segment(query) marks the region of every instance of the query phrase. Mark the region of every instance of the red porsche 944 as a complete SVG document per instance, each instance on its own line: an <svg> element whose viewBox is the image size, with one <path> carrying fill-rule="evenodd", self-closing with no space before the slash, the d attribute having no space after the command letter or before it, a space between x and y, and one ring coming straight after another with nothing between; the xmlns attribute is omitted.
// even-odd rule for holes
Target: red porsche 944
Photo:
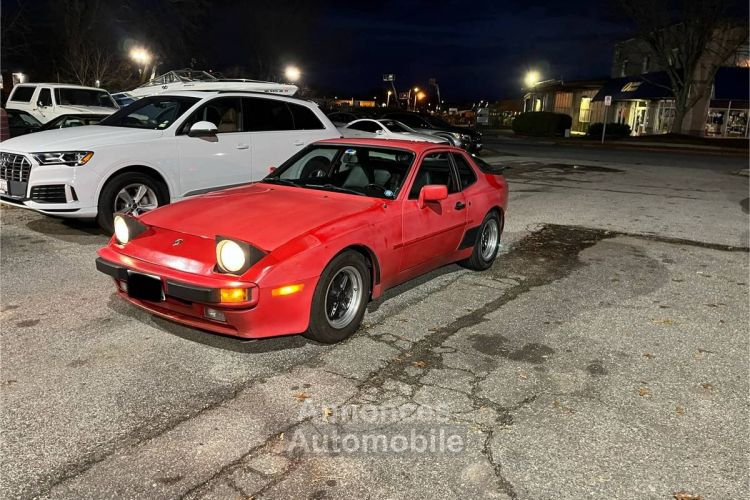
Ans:
<svg viewBox="0 0 750 500"><path fill-rule="evenodd" d="M342 139L317 142L300 151L261 181L190 198L137 216L116 214L114 236L106 247L100 249L96 268L113 278L120 297L157 315L193 327L246 338L259 338L298 333L328 344L350 336L360 325L368 302L392 287L448 263L459 262L475 271L489 269L497 255L507 207L507 183L499 170L457 148L441 144L373 139Z"/></svg>

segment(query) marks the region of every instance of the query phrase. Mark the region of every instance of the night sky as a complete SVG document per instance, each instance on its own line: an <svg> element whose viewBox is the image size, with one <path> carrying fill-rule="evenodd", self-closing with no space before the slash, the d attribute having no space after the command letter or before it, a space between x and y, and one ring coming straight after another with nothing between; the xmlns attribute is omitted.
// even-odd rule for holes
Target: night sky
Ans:
<svg viewBox="0 0 750 500"><path fill-rule="evenodd" d="M444 99L449 102L517 97L520 93L524 73L529 69L537 69L544 78L582 79L608 77L614 42L630 37L631 26L618 11L616 0L569 0L565 2L502 0L459 1L381 0L376 1L218 0L209 2L201 21L204 25L193 36L185 36L165 12L185 0L129 0L145 15L160 15L157 32L148 34L193 45L190 50L164 58L156 73L188 66L192 58L198 60L196 67L225 71L230 67L253 68L249 63L257 53L274 53L265 66L293 63L301 67L305 82L321 92L362 97L383 88L382 73L396 73L398 90L405 90L414 85L426 86L429 78L437 78ZM109 31L118 39L150 43L132 21ZM45 8L44 0L23 0L29 8L28 17L34 20ZM15 2L3 1L4 16L15 7ZM262 76L249 69L242 76L256 78ZM106 10L114 12L116 3L111 1Z"/></svg>
<svg viewBox="0 0 750 500"><path fill-rule="evenodd" d="M444 99L493 99L518 96L524 75L529 68L537 69L544 78L582 79L609 76L614 41L630 37L630 27L617 12L614 2L590 0L559 2L527 1L393 1L366 2L372 7L359 7L350 2L335 2L319 20L319 38L314 41L307 60L300 63L311 80L320 84L341 81L339 88L351 92L361 91L378 84L383 72L395 73L399 90L414 83L424 85L431 76L437 78Z"/></svg>

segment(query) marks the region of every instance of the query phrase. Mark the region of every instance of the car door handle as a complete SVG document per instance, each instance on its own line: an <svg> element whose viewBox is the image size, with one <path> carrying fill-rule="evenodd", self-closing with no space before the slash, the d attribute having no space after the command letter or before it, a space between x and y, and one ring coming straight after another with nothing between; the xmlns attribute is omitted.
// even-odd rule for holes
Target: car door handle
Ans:
<svg viewBox="0 0 750 500"><path fill-rule="evenodd" d="M296 146L304 146L305 144L305 142L301 140L298 140L294 142L295 147Z"/></svg>
<svg viewBox="0 0 750 500"><path fill-rule="evenodd" d="M466 206L464 203L459 201L455 205L455 209L458 210L463 210Z"/></svg>
<svg viewBox="0 0 750 500"><path fill-rule="evenodd" d="M240 150L244 150L249 148L249 145L245 144L239 144L235 147Z"/></svg>

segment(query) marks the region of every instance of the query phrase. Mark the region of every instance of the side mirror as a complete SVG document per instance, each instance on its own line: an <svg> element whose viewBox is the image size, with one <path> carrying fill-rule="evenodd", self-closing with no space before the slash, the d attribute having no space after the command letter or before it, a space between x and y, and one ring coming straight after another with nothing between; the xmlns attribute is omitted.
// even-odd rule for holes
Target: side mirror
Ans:
<svg viewBox="0 0 750 500"><path fill-rule="evenodd" d="M271 166L270 166L268 170L269 174L270 174L274 173L277 169L277 167Z"/></svg>
<svg viewBox="0 0 750 500"><path fill-rule="evenodd" d="M192 125L188 133L188 136L193 137L208 137L215 136L217 132L217 127L213 123L206 121L199 121Z"/></svg>
<svg viewBox="0 0 750 500"><path fill-rule="evenodd" d="M448 195L447 185L426 185L421 188L418 200L418 207L421 209L425 207L428 202L437 202L446 199Z"/></svg>
<svg viewBox="0 0 750 500"><path fill-rule="evenodd" d="M37 106L40 108L43 108L48 106L44 104L42 100L40 100L37 102Z"/></svg>
<svg viewBox="0 0 750 500"><path fill-rule="evenodd" d="M379 129L374 133L377 135L383 135L384 133L385 132L381 129Z"/></svg>

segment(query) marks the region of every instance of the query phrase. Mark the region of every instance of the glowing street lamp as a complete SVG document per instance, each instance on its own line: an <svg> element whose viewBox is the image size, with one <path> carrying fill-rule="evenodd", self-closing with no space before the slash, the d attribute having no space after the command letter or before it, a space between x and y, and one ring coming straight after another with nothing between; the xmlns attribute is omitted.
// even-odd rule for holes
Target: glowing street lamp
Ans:
<svg viewBox="0 0 750 500"><path fill-rule="evenodd" d="M142 47L133 47L130 51L129 56L138 66L139 75L144 76L146 67L150 64L152 60L152 56L148 50Z"/></svg>
<svg viewBox="0 0 750 500"><path fill-rule="evenodd" d="M534 87L540 80L540 73L534 70L530 70L525 76L524 82L528 88Z"/></svg>
<svg viewBox="0 0 750 500"><path fill-rule="evenodd" d="M300 79L301 75L301 71L298 67L293 65L290 65L285 68L284 73L286 79L290 82L296 82Z"/></svg>
<svg viewBox="0 0 750 500"><path fill-rule="evenodd" d="M393 92L390 90L387 91L387 96L386 107L388 107L390 102L390 99Z"/></svg>
<svg viewBox="0 0 750 500"><path fill-rule="evenodd" d="M407 108L411 103L411 99L412 91L416 94L417 93L421 90L416 86L412 89L410 87L407 97ZM416 109L416 95L415 96L414 105L414 109Z"/></svg>
<svg viewBox="0 0 750 500"><path fill-rule="evenodd" d="M417 109L418 101L419 101L423 100L426 96L425 92L417 91L417 95L416 93L415 98L414 110L416 111Z"/></svg>

